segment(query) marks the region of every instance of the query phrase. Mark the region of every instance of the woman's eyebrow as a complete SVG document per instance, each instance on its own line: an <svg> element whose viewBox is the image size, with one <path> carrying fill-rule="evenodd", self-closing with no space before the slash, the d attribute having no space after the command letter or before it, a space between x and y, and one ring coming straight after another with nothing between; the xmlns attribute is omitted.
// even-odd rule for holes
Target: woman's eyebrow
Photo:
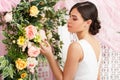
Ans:
<svg viewBox="0 0 120 80"><path fill-rule="evenodd" d="M78 17L75 15L69 15L72 17Z"/></svg>

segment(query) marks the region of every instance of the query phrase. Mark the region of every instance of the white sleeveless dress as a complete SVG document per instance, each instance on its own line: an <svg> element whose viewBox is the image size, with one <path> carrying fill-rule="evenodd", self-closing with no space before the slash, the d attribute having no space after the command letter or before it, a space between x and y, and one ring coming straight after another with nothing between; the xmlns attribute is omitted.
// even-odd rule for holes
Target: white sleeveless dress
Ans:
<svg viewBox="0 0 120 80"><path fill-rule="evenodd" d="M82 48L84 56L83 59L79 64L79 66L75 77L74 80L97 80L98 70L98 64L96 56L94 51L92 47L86 40L83 39L78 41Z"/></svg>

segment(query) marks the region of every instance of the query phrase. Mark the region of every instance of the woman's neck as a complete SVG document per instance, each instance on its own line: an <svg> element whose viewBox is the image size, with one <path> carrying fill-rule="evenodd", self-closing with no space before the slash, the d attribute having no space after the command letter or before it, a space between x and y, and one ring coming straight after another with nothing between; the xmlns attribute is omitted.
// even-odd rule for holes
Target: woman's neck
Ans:
<svg viewBox="0 0 120 80"><path fill-rule="evenodd" d="M80 33L76 33L79 40L82 39L87 39L87 40L91 38L92 36L90 33L86 32L78 32Z"/></svg>

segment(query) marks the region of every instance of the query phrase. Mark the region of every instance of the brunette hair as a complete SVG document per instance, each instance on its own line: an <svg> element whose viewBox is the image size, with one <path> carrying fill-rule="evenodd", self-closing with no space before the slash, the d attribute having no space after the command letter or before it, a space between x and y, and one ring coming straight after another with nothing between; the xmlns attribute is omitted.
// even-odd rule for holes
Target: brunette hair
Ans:
<svg viewBox="0 0 120 80"><path fill-rule="evenodd" d="M99 30L101 27L100 23L98 19L98 12L96 6L92 3L88 1L84 2L78 3L76 3L71 9L69 13L71 13L71 11L75 8L76 8L83 18L84 20L88 20L91 19L92 21L92 22L89 29L89 33L91 33L93 35L97 34L99 31Z"/></svg>

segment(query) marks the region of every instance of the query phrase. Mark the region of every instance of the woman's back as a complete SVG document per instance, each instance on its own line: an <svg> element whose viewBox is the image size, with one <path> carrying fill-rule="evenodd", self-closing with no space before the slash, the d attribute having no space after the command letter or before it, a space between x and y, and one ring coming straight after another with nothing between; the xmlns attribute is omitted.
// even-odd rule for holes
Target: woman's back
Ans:
<svg viewBox="0 0 120 80"><path fill-rule="evenodd" d="M74 80L97 80L98 70L98 56L96 56L100 54L98 54L99 52L100 51L95 51L98 49L94 48L94 43L93 45L86 40L84 39L83 39L78 41L83 51L82 50L83 54L83 58L82 61L80 61L78 69ZM95 44L97 45L96 42Z"/></svg>

